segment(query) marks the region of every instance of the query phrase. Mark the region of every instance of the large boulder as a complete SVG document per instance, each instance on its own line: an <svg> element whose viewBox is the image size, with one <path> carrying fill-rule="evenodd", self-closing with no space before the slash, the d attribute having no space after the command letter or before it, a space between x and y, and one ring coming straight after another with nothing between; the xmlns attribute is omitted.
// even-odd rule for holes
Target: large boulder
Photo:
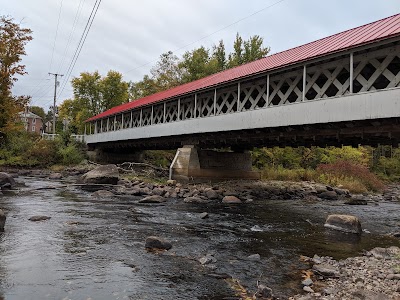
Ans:
<svg viewBox="0 0 400 300"><path fill-rule="evenodd" d="M0 232L4 231L5 221L6 223L6 217L4 212L0 209Z"/></svg>
<svg viewBox="0 0 400 300"><path fill-rule="evenodd" d="M7 188L13 188L16 184L14 178L10 175L6 173L2 172L0 172L0 189L4 187Z"/></svg>
<svg viewBox="0 0 400 300"><path fill-rule="evenodd" d="M79 180L78 181L79 183L92 184L110 184L115 185L118 183L119 177L119 172L117 166L112 164L108 164L110 165L104 165L97 167L81 176Z"/></svg>
<svg viewBox="0 0 400 300"><path fill-rule="evenodd" d="M336 215L329 215L326 220L324 227L344 232L348 233L361 234L362 231L361 224L358 218L354 216L350 215L338 215L334 214Z"/></svg>

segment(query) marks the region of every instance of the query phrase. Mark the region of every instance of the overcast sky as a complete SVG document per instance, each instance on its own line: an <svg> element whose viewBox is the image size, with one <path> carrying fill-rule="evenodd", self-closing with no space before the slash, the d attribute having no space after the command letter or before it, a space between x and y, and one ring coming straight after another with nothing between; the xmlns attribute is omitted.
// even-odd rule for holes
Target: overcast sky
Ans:
<svg viewBox="0 0 400 300"><path fill-rule="evenodd" d="M97 70L104 76L111 69L122 73L126 81L136 81L142 78L156 62L160 54L170 50L179 56L184 52L203 45L209 47L223 39L229 52L237 31L245 38L257 34L264 38L265 45L271 47L271 53L282 51L332 34L377 20L400 12L400 0L338 0L332 1L310 0L158 0L137 1L121 0L102 0L97 14L69 81L74 77L85 71L93 72ZM14 93L18 95L32 95L31 104L41 106L46 109L53 103L54 78L48 76L48 72L66 74L69 65L94 4L96 0L0 0L0 15L9 15L26 27L33 30L33 39L26 47L27 55L23 60L28 73L15 84ZM72 86L68 83L57 101L59 102L72 96ZM61 78L61 88L66 76Z"/></svg>

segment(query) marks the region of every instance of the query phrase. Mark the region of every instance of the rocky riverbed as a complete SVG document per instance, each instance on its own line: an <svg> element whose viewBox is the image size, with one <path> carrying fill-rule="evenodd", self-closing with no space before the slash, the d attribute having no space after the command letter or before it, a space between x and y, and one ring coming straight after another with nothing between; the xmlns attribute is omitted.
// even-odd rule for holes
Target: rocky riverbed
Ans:
<svg viewBox="0 0 400 300"><path fill-rule="evenodd" d="M82 288L70 299L83 299L83 290L96 299L229 299L270 299L399 299L399 257L396 248L389 250L371 250L377 247L400 246L399 186L393 184L382 194L353 195L345 189L308 182L265 182L239 181L214 184L182 184L171 180L162 185L137 179L124 179L116 169L112 168L101 174L98 181L89 175L81 177L87 170L83 168L56 173L44 170L26 171L7 170L16 178L17 187L4 186L0 206L7 217L5 232L0 238L0 262L7 270L0 269L0 298L3 293L6 299L19 299L11 294L22 296L30 288L21 282L24 289L19 288L15 280L24 278L23 269L16 268L13 258L23 245L31 247L37 243L28 238L28 243L12 244L13 235L23 239L17 232L34 216L38 227L27 227L38 239L43 233L39 227L46 233L45 240L51 235L49 250L48 274L60 280L56 282L43 280L40 284L52 290L51 295L62 299L64 294L53 289L48 285L65 287L59 268L59 255L65 256L84 273L78 275L74 269L64 271L78 286L90 284L91 276L86 267L102 274L96 262L106 260L116 263L102 285L111 286L118 280L124 282L116 285L123 290L127 279L143 281L168 280L170 286L158 285L152 289L147 284L144 292L134 289L118 296ZM346 214L358 216L361 222L363 233L359 235L344 233L323 228L326 218L332 214ZM143 256L145 248L149 245L162 245L171 250ZM123 260L136 274L125 274L117 262ZM66 242L62 236L74 237L75 242L63 250L59 247ZM332 275L326 275L317 266L322 266L332 271ZM30 287L40 289L36 294L40 298L42 289L33 283ZM202 291L192 285L200 284ZM35 265L34 272L42 269ZM161 238L161 244L156 240L157 236ZM102 286L94 283L94 289Z"/></svg>

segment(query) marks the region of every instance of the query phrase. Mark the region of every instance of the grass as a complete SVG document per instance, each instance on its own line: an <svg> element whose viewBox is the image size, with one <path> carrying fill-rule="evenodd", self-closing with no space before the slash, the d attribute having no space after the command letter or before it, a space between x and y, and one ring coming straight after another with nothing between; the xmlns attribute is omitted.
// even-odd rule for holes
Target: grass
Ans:
<svg viewBox="0 0 400 300"><path fill-rule="evenodd" d="M385 187L383 182L365 166L355 164L345 161L341 161L329 164L321 164L315 170L311 169L287 169L282 167L274 168L267 168L262 171L262 179L267 180L294 181L314 181L319 183L332 185L347 189L353 193L362 193L370 191L376 192L382 191Z"/></svg>

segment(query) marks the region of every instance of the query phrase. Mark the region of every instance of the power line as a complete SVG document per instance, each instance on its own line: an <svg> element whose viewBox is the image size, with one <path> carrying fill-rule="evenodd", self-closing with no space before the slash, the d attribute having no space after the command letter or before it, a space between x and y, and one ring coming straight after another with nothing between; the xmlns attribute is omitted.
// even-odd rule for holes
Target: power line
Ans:
<svg viewBox="0 0 400 300"><path fill-rule="evenodd" d="M262 8L256 11L251 14L244 17L236 21L217 30L194 41L187 44L174 50L173 52L177 52L178 51L186 48L213 35L226 29L241 22L242 21L251 17L278 4L286 0L280 0L272 4ZM154 59L154 60L146 62L146 63L129 70L124 73L129 73L133 71L143 67L157 61L157 59Z"/></svg>
<svg viewBox="0 0 400 300"><path fill-rule="evenodd" d="M60 6L58 18L56 29L55 36L53 44L53 48L52 53L50 64L49 70L51 70L55 49L56 42L58 33L59 24L61 15L62 7L63 0L60 1Z"/></svg>
<svg viewBox="0 0 400 300"><path fill-rule="evenodd" d="M85 42L98 10L102 0L96 0L83 32L82 35L70 64L68 69L66 73L67 74L64 81L63 86L59 95L61 95L69 79L78 58Z"/></svg>
<svg viewBox="0 0 400 300"><path fill-rule="evenodd" d="M68 38L64 52L57 71L59 73L61 69L64 64L66 57L66 53L68 52L71 40L73 35L75 31L77 22L80 16L81 11L85 0L80 0L75 16L71 30Z"/></svg>

